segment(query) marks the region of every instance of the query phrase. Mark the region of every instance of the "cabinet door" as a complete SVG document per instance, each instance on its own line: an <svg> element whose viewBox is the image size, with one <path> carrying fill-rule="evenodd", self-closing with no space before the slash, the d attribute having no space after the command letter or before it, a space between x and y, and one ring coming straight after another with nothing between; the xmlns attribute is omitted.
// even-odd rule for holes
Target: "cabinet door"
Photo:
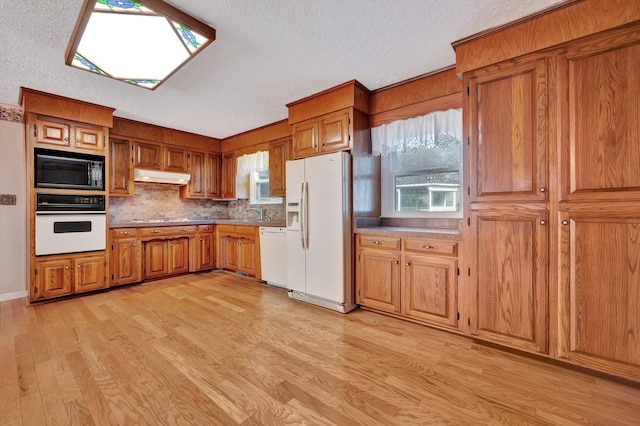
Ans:
<svg viewBox="0 0 640 426"><path fill-rule="evenodd" d="M401 309L400 284L401 274L401 270L400 266L401 256L400 252L390 251L368 250L361 250L358 256L357 277L356 281L357 289L357 303L366 306L388 312L394 312L399 313Z"/></svg>
<svg viewBox="0 0 640 426"><path fill-rule="evenodd" d="M313 121L302 122L293 126L293 150L294 158L301 158L317 154L319 149L319 127L317 121L313 120Z"/></svg>
<svg viewBox="0 0 640 426"><path fill-rule="evenodd" d="M640 239L640 215L637 208L628 207L610 211L561 213L561 307L565 307L562 318L563 348L560 355L576 363L640 381L640 256L637 243Z"/></svg>
<svg viewBox="0 0 640 426"><path fill-rule="evenodd" d="M222 238L223 259L222 268L236 271L239 267L239 259L238 257L239 251L238 247L239 243L238 238L229 236L227 236Z"/></svg>
<svg viewBox="0 0 640 426"><path fill-rule="evenodd" d="M246 273L255 277L256 273L256 257L255 253L256 249L256 242L254 239L244 238L240 238L238 241L238 270Z"/></svg>
<svg viewBox="0 0 640 426"><path fill-rule="evenodd" d="M143 142L136 142L135 144L134 167L138 167L148 169L154 169L159 170L161 167L161 162L162 149L161 145Z"/></svg>
<svg viewBox="0 0 640 426"><path fill-rule="evenodd" d="M475 231L474 249L476 254L476 269L474 319L472 323L472 333L490 341L529 351L546 353L547 323L547 269L548 253L546 221L546 211L524 211L520 212L498 211L472 212L472 227Z"/></svg>
<svg viewBox="0 0 640 426"><path fill-rule="evenodd" d="M151 241L144 243L144 270L145 268L144 278L150 278L168 275L169 274L168 255L168 242L163 240L161 241Z"/></svg>
<svg viewBox="0 0 640 426"><path fill-rule="evenodd" d="M180 238L168 241L169 251L169 274L184 273L189 272L189 242L188 238Z"/></svg>
<svg viewBox="0 0 640 426"><path fill-rule="evenodd" d="M74 278L74 292L81 292L100 289L107 287L106 272L106 264L104 256L93 256L91 257L87 257L77 258L73 260Z"/></svg>
<svg viewBox="0 0 640 426"><path fill-rule="evenodd" d="M405 254L404 261L405 265L402 286L402 312L410 317L433 324L449 327L457 327L457 260L411 254Z"/></svg>
<svg viewBox="0 0 640 426"><path fill-rule="evenodd" d="M112 253L113 275L112 284L114 285L138 282L141 280L141 251L136 236L128 238L120 238L113 240L113 255Z"/></svg>
<svg viewBox="0 0 640 426"><path fill-rule="evenodd" d="M200 233L197 238L197 247L196 245L197 253L197 267L196 265L197 270L202 270L213 269L215 266L215 239L213 233Z"/></svg>
<svg viewBox="0 0 640 426"><path fill-rule="evenodd" d="M205 167L205 154L202 152L195 152L193 151L188 153L188 162L189 160L188 171L191 177L188 185L182 186L180 190L182 198L204 198L206 195L206 185L207 179Z"/></svg>
<svg viewBox="0 0 640 426"><path fill-rule="evenodd" d="M349 115L347 111L342 113L334 114L326 117L319 121L319 127L320 151L324 153L345 150L349 149L350 145L349 124Z"/></svg>
<svg viewBox="0 0 640 426"><path fill-rule="evenodd" d="M102 128L87 127L78 125L73 126L74 147L87 150L103 152L104 150L104 133Z"/></svg>
<svg viewBox="0 0 640 426"><path fill-rule="evenodd" d="M131 142L127 140L115 138L109 138L110 150L110 167L109 190L109 195L114 196L133 196L133 182L132 151Z"/></svg>
<svg viewBox="0 0 640 426"><path fill-rule="evenodd" d="M562 122L561 165L562 169L561 186L563 199L574 201L619 201L640 200L640 150L638 142L640 138L640 107L637 102L640 85L638 77L638 63L640 56L640 44L614 46L609 36L603 43L594 43L587 48L580 46L559 61L561 89L565 103L563 110L568 112Z"/></svg>
<svg viewBox="0 0 640 426"><path fill-rule="evenodd" d="M187 172L188 159L187 158L187 151L183 149L175 147L164 147L163 152L164 162L161 166L163 170L172 172L185 173Z"/></svg>
<svg viewBox="0 0 640 426"><path fill-rule="evenodd" d="M289 158L289 144L291 143L291 139L284 139L271 143L269 150L269 178L270 196L286 196L286 162Z"/></svg>
<svg viewBox="0 0 640 426"><path fill-rule="evenodd" d="M235 198L236 188L236 158L234 152L222 154L222 179L221 186L222 198L229 199Z"/></svg>
<svg viewBox="0 0 640 426"><path fill-rule="evenodd" d="M219 154L208 153L206 156L206 162L205 166L206 180L205 184L206 192L206 197L211 198L221 198L221 158Z"/></svg>
<svg viewBox="0 0 640 426"><path fill-rule="evenodd" d="M36 266L35 285L32 290L31 300L43 299L61 296L71 294L72 290L72 265L70 259L58 259L56 260L48 260L36 262Z"/></svg>
<svg viewBox="0 0 640 426"><path fill-rule="evenodd" d="M70 147L70 125L66 123L38 118L36 120L36 142L53 145Z"/></svg>
<svg viewBox="0 0 640 426"><path fill-rule="evenodd" d="M471 180L471 202L488 201L506 202L523 201L542 201L546 200L547 174L547 90L546 61L543 59L523 64L506 70L492 69L471 76L467 82L469 91L468 102L468 112L470 119L470 154L471 174L475 179Z"/></svg>

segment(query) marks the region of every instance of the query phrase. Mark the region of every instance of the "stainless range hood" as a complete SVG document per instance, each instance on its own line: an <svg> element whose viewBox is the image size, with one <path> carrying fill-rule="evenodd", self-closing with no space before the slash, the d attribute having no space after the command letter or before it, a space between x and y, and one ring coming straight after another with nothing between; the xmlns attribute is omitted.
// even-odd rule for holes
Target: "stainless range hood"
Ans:
<svg viewBox="0 0 640 426"><path fill-rule="evenodd" d="M190 174L173 172L150 170L135 168L134 171L134 181L141 182L160 183L164 184L187 185L190 179Z"/></svg>

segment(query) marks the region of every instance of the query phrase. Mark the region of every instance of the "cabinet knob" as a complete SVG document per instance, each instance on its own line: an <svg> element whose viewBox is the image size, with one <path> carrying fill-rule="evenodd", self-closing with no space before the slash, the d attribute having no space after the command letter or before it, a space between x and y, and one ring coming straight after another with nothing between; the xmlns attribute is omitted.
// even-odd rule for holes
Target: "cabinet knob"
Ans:
<svg viewBox="0 0 640 426"><path fill-rule="evenodd" d="M394 261L394 264L397 264L395 265L399 264L399 261L395 260L397 261Z"/></svg>
<svg viewBox="0 0 640 426"><path fill-rule="evenodd" d="M169 243L169 247L172 247L174 245L171 243Z"/></svg>
<svg viewBox="0 0 640 426"><path fill-rule="evenodd" d="M155 233L159 233L161 231L157 230L152 231Z"/></svg>
<svg viewBox="0 0 640 426"><path fill-rule="evenodd" d="M563 220L562 223L563 225L567 225L570 223L566 220Z"/></svg>
<svg viewBox="0 0 640 426"><path fill-rule="evenodd" d="M545 187L540 187L539 191L543 193L544 192L546 191Z"/></svg>
<svg viewBox="0 0 640 426"><path fill-rule="evenodd" d="M200 241L203 241L203 238L200 238Z"/></svg>
<svg viewBox="0 0 640 426"><path fill-rule="evenodd" d="M540 224L542 225L546 225L546 221L544 220L540 220Z"/></svg>
<svg viewBox="0 0 640 426"><path fill-rule="evenodd" d="M129 186L128 185L124 188L127 190L129 190Z"/></svg>
<svg viewBox="0 0 640 426"><path fill-rule="evenodd" d="M133 243L133 247L136 247L136 243Z"/></svg>
<svg viewBox="0 0 640 426"><path fill-rule="evenodd" d="M69 137L65 137L64 140L65 141L69 142L67 141L69 141Z"/></svg>
<svg viewBox="0 0 640 426"><path fill-rule="evenodd" d="M158 163L157 161L156 166L158 166L159 168L160 164L159 161Z"/></svg>
<svg viewBox="0 0 640 426"><path fill-rule="evenodd" d="M125 231L120 234L124 235L128 235L131 233L127 231Z"/></svg>
<svg viewBox="0 0 640 426"><path fill-rule="evenodd" d="M167 163L166 162L165 167L168 167L170 165Z"/></svg>
<svg viewBox="0 0 640 426"><path fill-rule="evenodd" d="M182 229L184 233L185 232L188 230L185 228Z"/></svg>
<svg viewBox="0 0 640 426"><path fill-rule="evenodd" d="M435 246L429 245L423 245L422 248L427 249L435 249Z"/></svg>
<svg viewBox="0 0 640 426"><path fill-rule="evenodd" d="M82 144L82 141L79 139L77 139L76 142L78 144Z"/></svg>
<svg viewBox="0 0 640 426"><path fill-rule="evenodd" d="M80 263L79 265L78 263L77 268L80 269L81 267Z"/></svg>
<svg viewBox="0 0 640 426"><path fill-rule="evenodd" d="M69 270L69 266L65 266L65 270Z"/></svg>
<svg viewBox="0 0 640 426"><path fill-rule="evenodd" d="M411 263L410 262L406 262L406 266L411 266Z"/></svg>

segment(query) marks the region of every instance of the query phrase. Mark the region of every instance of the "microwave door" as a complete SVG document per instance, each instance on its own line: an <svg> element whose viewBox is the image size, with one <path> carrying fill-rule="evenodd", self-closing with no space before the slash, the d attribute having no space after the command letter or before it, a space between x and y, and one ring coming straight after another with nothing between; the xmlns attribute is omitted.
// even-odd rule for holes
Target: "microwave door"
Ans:
<svg viewBox="0 0 640 426"><path fill-rule="evenodd" d="M36 172L36 177L37 187L46 188L81 189L90 189L88 162L84 160L69 158L62 160L54 156L43 155L39 155L37 159Z"/></svg>

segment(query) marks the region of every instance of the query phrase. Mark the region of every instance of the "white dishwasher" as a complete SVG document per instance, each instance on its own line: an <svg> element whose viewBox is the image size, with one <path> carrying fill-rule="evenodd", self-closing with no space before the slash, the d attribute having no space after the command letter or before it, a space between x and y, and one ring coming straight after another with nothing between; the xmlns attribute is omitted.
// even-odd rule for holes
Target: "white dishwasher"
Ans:
<svg viewBox="0 0 640 426"><path fill-rule="evenodd" d="M286 227L260 227L260 256L262 279L268 283L275 286L286 287L287 268L286 261Z"/></svg>

